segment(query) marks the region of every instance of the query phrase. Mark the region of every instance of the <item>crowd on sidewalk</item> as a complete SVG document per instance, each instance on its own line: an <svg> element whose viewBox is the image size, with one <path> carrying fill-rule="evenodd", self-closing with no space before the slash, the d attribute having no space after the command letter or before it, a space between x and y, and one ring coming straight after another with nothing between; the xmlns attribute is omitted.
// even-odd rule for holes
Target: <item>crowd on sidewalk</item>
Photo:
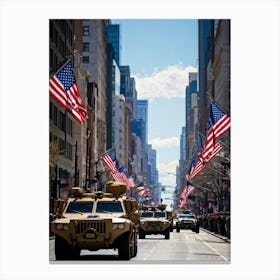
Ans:
<svg viewBox="0 0 280 280"><path fill-rule="evenodd" d="M200 224L201 227L214 233L225 237L230 240L230 212L219 212L217 213L207 214L203 214L199 216L198 217Z"/></svg>

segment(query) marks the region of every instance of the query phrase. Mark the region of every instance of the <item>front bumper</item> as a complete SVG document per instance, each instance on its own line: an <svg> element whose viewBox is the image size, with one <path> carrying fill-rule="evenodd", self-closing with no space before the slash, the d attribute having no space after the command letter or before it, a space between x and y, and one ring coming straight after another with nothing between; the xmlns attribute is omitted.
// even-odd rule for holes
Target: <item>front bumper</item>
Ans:
<svg viewBox="0 0 280 280"><path fill-rule="evenodd" d="M118 237L127 232L130 231L130 227L128 223L124 223L123 228L119 228L113 229L113 223L111 219L107 219L103 220L71 220L68 226L68 230L61 229L57 229L55 224L52 225L52 229L55 234L66 240L68 244L74 248L91 250L94 251L101 249L106 249L115 248L115 242Z"/></svg>
<svg viewBox="0 0 280 280"><path fill-rule="evenodd" d="M158 221L147 221L143 223L140 222L140 229L146 233L147 234L161 234L165 232L169 227L170 229L170 225L171 224Z"/></svg>
<svg viewBox="0 0 280 280"><path fill-rule="evenodd" d="M177 225L180 229L194 229L196 228L196 224L192 222L178 222Z"/></svg>

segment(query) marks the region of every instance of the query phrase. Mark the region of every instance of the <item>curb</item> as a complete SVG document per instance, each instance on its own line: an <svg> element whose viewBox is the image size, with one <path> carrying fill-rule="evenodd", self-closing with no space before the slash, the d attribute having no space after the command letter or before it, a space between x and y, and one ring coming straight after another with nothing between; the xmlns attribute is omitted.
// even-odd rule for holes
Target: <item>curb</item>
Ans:
<svg viewBox="0 0 280 280"><path fill-rule="evenodd" d="M226 237L215 233L205 229L201 227L200 229L208 233L221 239L225 241L226 242L231 243L231 240Z"/></svg>

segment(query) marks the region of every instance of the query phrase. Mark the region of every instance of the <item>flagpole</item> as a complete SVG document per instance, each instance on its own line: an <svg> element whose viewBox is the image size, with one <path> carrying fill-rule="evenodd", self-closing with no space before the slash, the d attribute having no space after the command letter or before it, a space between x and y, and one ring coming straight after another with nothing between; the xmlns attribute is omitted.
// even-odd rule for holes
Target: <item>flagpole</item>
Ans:
<svg viewBox="0 0 280 280"><path fill-rule="evenodd" d="M97 157L97 161L96 159L95 163L99 161L101 159L102 159L103 156L114 149L116 148L114 147L112 148L111 148L107 150L103 153L102 154L98 159Z"/></svg>
<svg viewBox="0 0 280 280"><path fill-rule="evenodd" d="M199 188L209 191L214 191L211 189L199 186L195 184L189 180L187 180L187 184L189 181L190 184L199 189Z"/></svg>
<svg viewBox="0 0 280 280"><path fill-rule="evenodd" d="M73 55L72 54L67 57L65 58L67 59L66 62L65 62L59 67L57 71L56 71L52 74L50 75L52 76L57 74L70 60L72 60Z"/></svg>

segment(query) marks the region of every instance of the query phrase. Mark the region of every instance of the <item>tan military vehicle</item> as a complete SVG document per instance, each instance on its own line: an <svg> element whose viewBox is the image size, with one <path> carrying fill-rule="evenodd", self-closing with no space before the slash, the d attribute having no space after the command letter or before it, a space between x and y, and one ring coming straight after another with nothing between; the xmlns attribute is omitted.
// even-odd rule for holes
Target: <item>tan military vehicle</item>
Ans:
<svg viewBox="0 0 280 280"><path fill-rule="evenodd" d="M135 257L137 253L138 229L139 217L137 204L135 200L124 195L126 191L126 187L123 183L111 181L107 183L107 188L106 192L86 192L80 188L71 188L71 196L65 202L61 201L62 206L56 208L60 210L59 217L52 222L51 226L51 230L55 235L55 255L57 260L66 260L78 258L82 249L86 249L92 251L96 251L100 249L118 249L119 258L123 260L128 260L132 257Z"/></svg>
<svg viewBox="0 0 280 280"><path fill-rule="evenodd" d="M183 211L177 215L176 224L176 232L180 232L180 229L190 229L195 232L198 233L199 233L199 222L197 219L195 214L190 211L186 210L184 211Z"/></svg>
<svg viewBox="0 0 280 280"><path fill-rule="evenodd" d="M170 239L170 231L172 231L173 227L171 222L169 212L168 214L166 210L166 205L161 204L163 205L159 205L156 207L147 207L143 206L142 208L142 212L140 216L139 234L139 238L144 240L146 235L156 234L163 234L165 237L165 239Z"/></svg>

